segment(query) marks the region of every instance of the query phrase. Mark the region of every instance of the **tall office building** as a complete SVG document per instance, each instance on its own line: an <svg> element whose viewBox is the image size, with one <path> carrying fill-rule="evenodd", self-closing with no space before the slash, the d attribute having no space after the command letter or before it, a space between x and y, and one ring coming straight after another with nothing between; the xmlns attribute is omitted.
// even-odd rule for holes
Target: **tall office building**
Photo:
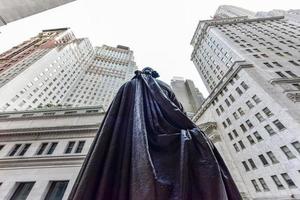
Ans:
<svg viewBox="0 0 300 200"><path fill-rule="evenodd" d="M298 23L283 16L261 17L245 16L245 9L240 9L240 14L226 16L217 11L215 19L200 21L191 42L194 49L191 58L210 94L196 114L193 119L209 136L219 150L229 167L242 194L245 199L294 199L300 198L300 137L299 133L300 125L300 47L299 37L300 33L300 27Z"/></svg>
<svg viewBox="0 0 300 200"><path fill-rule="evenodd" d="M0 26L6 25L8 23L33 15L49 9L57 7L70 2L75 1L73 0L45 0L41 1L33 0L0 0Z"/></svg>
<svg viewBox="0 0 300 200"><path fill-rule="evenodd" d="M121 84L132 77L136 68L132 51L128 48L120 45L116 47L110 47L105 45L94 49L87 38L76 38L72 32L66 28L45 30L34 37L0 55L0 111L24 110L38 108L51 105L74 106L102 106L107 108Z"/></svg>
<svg viewBox="0 0 300 200"><path fill-rule="evenodd" d="M201 92L195 86L193 81L188 79L186 80L182 77L174 77L171 81L171 85L172 89L174 92L176 97L181 103L185 111L186 113L187 111L188 116L192 117L200 107L204 100L204 98Z"/></svg>
<svg viewBox="0 0 300 200"><path fill-rule="evenodd" d="M118 90L123 83L133 77L134 72L137 68L134 61L133 52L127 47L119 45L116 47L112 47L105 45L101 47L95 47L94 52L87 67L81 76L74 85L69 91L62 101L63 105L83 106L88 105L100 105L107 109Z"/></svg>
<svg viewBox="0 0 300 200"><path fill-rule="evenodd" d="M215 19L224 18L236 17L240 17L245 16L249 18L259 18L266 17L283 16L287 19L295 22L300 23L300 9L293 9L285 11L286 10L281 10L277 9L265 12L263 11L256 12L256 13L252 11L238 7L230 5L221 5L217 10L214 16Z"/></svg>

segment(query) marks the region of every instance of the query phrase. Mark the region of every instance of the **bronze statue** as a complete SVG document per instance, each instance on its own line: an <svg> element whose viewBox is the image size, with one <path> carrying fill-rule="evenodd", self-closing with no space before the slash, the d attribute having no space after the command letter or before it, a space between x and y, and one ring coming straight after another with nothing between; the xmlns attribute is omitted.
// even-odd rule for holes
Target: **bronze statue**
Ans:
<svg viewBox="0 0 300 200"><path fill-rule="evenodd" d="M109 109L96 136L69 197L70 200L240 200L241 196L227 168L215 147L207 137L185 114L181 105L176 99L174 94L168 85L156 79L160 75L151 68L146 68L142 71L136 71L134 78L126 83L120 88Z"/></svg>

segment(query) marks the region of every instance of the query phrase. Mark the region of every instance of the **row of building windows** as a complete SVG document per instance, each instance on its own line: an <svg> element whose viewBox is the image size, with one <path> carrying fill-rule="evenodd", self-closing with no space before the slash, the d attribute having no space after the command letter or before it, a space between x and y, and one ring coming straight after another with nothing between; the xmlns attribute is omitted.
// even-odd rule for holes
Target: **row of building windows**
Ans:
<svg viewBox="0 0 300 200"><path fill-rule="evenodd" d="M251 182L256 192L260 192L262 191L261 188L262 187L263 190L267 192L268 191L270 191L269 187L266 183L264 179L265 178L258 178L259 183L260 181L261 186L261 187L258 184L257 181L258 180L252 179ZM282 178L285 182L287 184L288 188L295 188L297 187L293 180L290 177L287 173L282 173L280 174ZM269 178L271 178L276 186L279 190L285 189L284 185L282 183L277 175L273 175Z"/></svg>
<svg viewBox="0 0 300 200"><path fill-rule="evenodd" d="M53 154L58 144L58 142L43 142L45 143L41 143L37 151L36 151L35 155L49 155ZM7 156L11 157L16 156L24 156L26 152L27 152L31 145L31 143L22 143L24 144L19 143L17 144L15 144L11 150L9 152ZM66 148L64 152L65 154L76 153L81 153L83 149L85 142L86 141L69 141ZM0 151L3 149L5 145L1 144L3 145L0 145Z"/></svg>
<svg viewBox="0 0 300 200"><path fill-rule="evenodd" d="M285 145L280 147L281 150L287 158L288 159L292 159L296 158L295 154L293 153L287 145ZM276 164L280 162L279 161L276 157L272 151L267 151L266 154L270 160L272 164ZM270 164L266 158L263 154L257 155L263 166L269 166ZM296 151L300 154L300 145L299 141L294 141L296 142L292 142L291 144ZM249 164L253 170L257 169L257 167L255 163L251 157L248 161ZM242 161L242 164L246 172L249 171L250 171L250 167L248 165L246 161Z"/></svg>
<svg viewBox="0 0 300 200"><path fill-rule="evenodd" d="M47 188L46 194L44 200L60 200L63 198L64 194L69 182L69 180L64 180L60 181L50 181ZM9 200L26 200L29 195L31 191L35 184L35 182L33 181L29 181L27 182L18 182L16 183L14 188L15 188L12 194L11 196L10 194ZM2 182L1 181L0 184L0 188L2 184Z"/></svg>

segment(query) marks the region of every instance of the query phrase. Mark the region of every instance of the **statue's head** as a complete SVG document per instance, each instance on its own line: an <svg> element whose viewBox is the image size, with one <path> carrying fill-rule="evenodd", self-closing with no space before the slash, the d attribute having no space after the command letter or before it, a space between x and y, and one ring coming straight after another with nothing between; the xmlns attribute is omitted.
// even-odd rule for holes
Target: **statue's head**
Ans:
<svg viewBox="0 0 300 200"><path fill-rule="evenodd" d="M153 69L149 67L145 67L142 71L142 73L151 75L153 78L158 78L159 76L159 74Z"/></svg>

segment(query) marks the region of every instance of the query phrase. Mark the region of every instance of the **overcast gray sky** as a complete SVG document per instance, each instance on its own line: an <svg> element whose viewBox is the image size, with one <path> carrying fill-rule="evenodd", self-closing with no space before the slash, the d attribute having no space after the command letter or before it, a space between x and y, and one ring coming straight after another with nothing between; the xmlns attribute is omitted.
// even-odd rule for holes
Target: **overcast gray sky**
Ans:
<svg viewBox="0 0 300 200"><path fill-rule="evenodd" d="M300 0L193 0L97 0L78 0L76 1L8 24L8 25L0 27L0 53L35 35L43 29L65 27L70 27L77 37L88 37L94 46L100 46L104 44L115 46L119 44L129 46L134 52L136 62L139 68L147 66L155 68L160 74L162 80L168 83L173 76L181 76L193 80L205 97L208 94L193 64L190 60L192 48L189 44L199 20L208 19L214 14L219 5L233 5L245 8L254 11L268 11L274 9L300 9Z"/></svg>

